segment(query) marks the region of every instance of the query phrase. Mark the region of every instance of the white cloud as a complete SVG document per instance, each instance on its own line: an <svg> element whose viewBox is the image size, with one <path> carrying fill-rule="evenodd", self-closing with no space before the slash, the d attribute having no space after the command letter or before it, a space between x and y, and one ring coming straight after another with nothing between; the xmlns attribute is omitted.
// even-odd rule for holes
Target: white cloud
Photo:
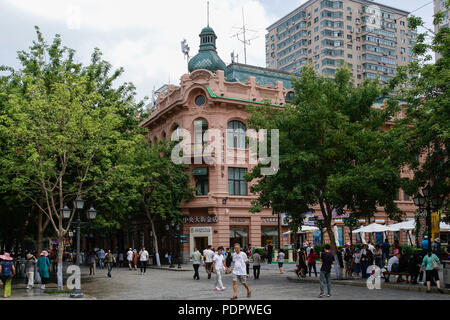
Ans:
<svg viewBox="0 0 450 320"><path fill-rule="evenodd" d="M109 61L116 67L123 66L126 72L123 80L131 81L137 86L139 97L150 94L153 86L157 87L170 81L177 84L182 74L186 72L187 65L180 50L180 41L185 37L191 48L191 57L197 53L199 42L198 34L206 24L206 0L170 0L162 1L136 0L132 1L114 0L86 0L72 1L50 0L5 0L11 6L22 13L31 16L33 21L29 24L42 26L51 25L51 30L47 29L46 37L52 36L47 33L61 33L64 44L77 50L84 62L94 47L99 47L104 54L104 58ZM243 45L233 36L238 30L232 27L242 27L242 7L245 11L247 28L258 30L258 38L253 41L247 51L247 63L261 66L265 66L265 28L277 19L266 11L263 5L258 0L211 0L210 25L214 28L218 38L217 44L219 54L226 63L230 63L230 54L233 50L239 53L239 61L244 62Z"/></svg>

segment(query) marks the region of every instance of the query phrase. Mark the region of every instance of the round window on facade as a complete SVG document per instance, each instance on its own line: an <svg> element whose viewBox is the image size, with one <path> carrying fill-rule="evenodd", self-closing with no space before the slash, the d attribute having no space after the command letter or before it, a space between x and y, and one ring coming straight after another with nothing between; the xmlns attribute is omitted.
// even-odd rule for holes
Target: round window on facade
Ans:
<svg viewBox="0 0 450 320"><path fill-rule="evenodd" d="M195 98L195 104L200 107L201 106L203 106L206 102L206 97L202 95L200 95Z"/></svg>

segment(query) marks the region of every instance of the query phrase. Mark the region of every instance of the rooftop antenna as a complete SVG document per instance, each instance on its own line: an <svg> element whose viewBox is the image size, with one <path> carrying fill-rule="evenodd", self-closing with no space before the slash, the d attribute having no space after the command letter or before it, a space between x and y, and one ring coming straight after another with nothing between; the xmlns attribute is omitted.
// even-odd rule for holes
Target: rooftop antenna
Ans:
<svg viewBox="0 0 450 320"><path fill-rule="evenodd" d="M209 5L210 4L208 0L207 2L207 26L209 27L210 16L210 12Z"/></svg>
<svg viewBox="0 0 450 320"><path fill-rule="evenodd" d="M238 29L239 31L238 33L231 37L235 37L244 44L244 59L246 65L247 63L247 46L251 44L251 40L252 41L258 38L258 36L256 35L258 31L256 30L248 29L245 24L245 21L244 8L242 8L242 18L243 24L242 28L238 28L234 27L234 29ZM247 38L248 34L246 33L250 32L254 33L254 37Z"/></svg>

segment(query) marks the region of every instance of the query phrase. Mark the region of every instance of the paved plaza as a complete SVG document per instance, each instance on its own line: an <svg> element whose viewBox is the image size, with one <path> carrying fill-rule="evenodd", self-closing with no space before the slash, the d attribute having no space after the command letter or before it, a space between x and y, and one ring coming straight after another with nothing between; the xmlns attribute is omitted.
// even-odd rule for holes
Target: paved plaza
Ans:
<svg viewBox="0 0 450 320"><path fill-rule="evenodd" d="M107 270L98 270L95 277L89 275L87 268L82 267L82 288L85 295L85 299L112 300L228 300L232 297L232 275L224 275L224 284L227 289L221 293L213 290L215 282L215 274L212 275L212 279L208 281L205 269L201 268L199 281L193 280L193 273L190 265L185 265L182 270L154 269L148 269L146 275L141 275L139 271L130 271L126 268L113 268L112 278L107 278ZM319 284L311 281L301 282L291 280L295 278L294 270L296 265L285 265L285 274L280 274L276 265L262 265L260 280L254 280L253 276L249 276L249 285L252 291L251 299L246 298L246 292L241 284L238 288L239 300L245 301L252 300L318 300ZM337 285L333 284L331 298L321 298L324 300L450 300L450 294L427 293L422 292L384 288L380 290L370 290L365 287L359 286ZM10 299L69 299L68 294L56 295L43 294L38 288L28 292L22 284L17 284L13 290L13 295ZM56 290L56 284L50 284L48 290Z"/></svg>

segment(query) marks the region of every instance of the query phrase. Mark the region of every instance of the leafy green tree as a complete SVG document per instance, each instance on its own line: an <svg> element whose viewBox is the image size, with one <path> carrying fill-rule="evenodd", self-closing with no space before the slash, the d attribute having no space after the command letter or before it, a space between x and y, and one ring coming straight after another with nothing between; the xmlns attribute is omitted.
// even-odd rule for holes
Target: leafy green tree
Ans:
<svg viewBox="0 0 450 320"><path fill-rule="evenodd" d="M405 118L396 122L398 126L402 125L407 129L404 136L404 141L413 157L408 164L414 174L414 178L406 188L409 194L417 192L418 188L425 186L430 181L433 185L432 192L434 196L442 196L444 200L444 212L449 217L450 205L449 199L450 189L450 182L449 178L450 170L449 158L450 138L449 130L450 126L450 95L449 91L450 75L449 69L450 63L450 29L446 27L440 27L439 31L431 36L428 32L418 33L416 43L412 49L417 59L406 66L398 67L398 73L391 83L391 88L397 88L396 93L398 98L406 101ZM409 28L416 31L420 27L424 27L424 23L421 17L409 16L408 21ZM440 25L445 17L444 12L440 11L434 15L434 25ZM433 51L441 56L434 64L429 51ZM450 5L450 1L447 0L445 4L448 11Z"/></svg>
<svg viewBox="0 0 450 320"><path fill-rule="evenodd" d="M7 82L14 84L13 89L1 98L3 106L0 116L0 135L5 143L0 161L2 189L14 192L29 201L45 215L56 234L58 241L58 289L63 289L62 276L63 240L75 215L75 209L72 208L69 220L63 220L62 210L66 204L71 202L78 196L95 198L95 193L100 185L107 186L111 184L120 154L125 154L131 144L131 137L123 132L133 124L124 124L124 112L129 108L133 110L133 88L127 85L113 91L111 82L118 74L108 77L109 68L99 60L99 51L94 52L92 65L86 68L74 60L74 50L62 46L60 35L56 36L51 44L46 43L37 27L37 38L29 52L21 51L18 55L22 68L17 71L7 68L1 68L10 72ZM96 63L103 66L103 73L98 73L101 69Z"/></svg>
<svg viewBox="0 0 450 320"><path fill-rule="evenodd" d="M164 141L160 141L152 146L150 141L147 136L136 136L133 152L129 153L130 156L128 169L125 168L127 180L128 188L134 197L132 203L144 213L151 225L153 236L153 242L156 259L159 266L159 255L158 234L155 225L157 221L173 220L178 225L182 226L182 213L180 209L180 204L184 201L192 198L194 189L191 187L190 176L185 165L174 163L171 159L172 144Z"/></svg>
<svg viewBox="0 0 450 320"><path fill-rule="evenodd" d="M353 244L353 235L352 231L356 229L359 223L358 220L358 218L353 215L343 219L344 223L344 225L348 227L349 229L350 243Z"/></svg>
<svg viewBox="0 0 450 320"><path fill-rule="evenodd" d="M255 167L246 178L257 182L250 190L259 197L254 203L255 210L271 206L277 212L288 212L291 218L318 208L323 216L333 253L337 252L335 237L332 227L333 211L340 215L346 212L368 216L373 215L379 205L392 217L397 217L402 214L394 202L395 195L402 183L400 174L406 151L401 139L397 137L396 129L385 131L382 126L400 110L395 100L388 100L387 106L382 109L372 108L377 98L386 94L379 86L378 81L364 81L360 86L354 86L350 80L350 72L345 68L338 69L334 79L318 75L310 64L303 71L300 77L292 81L295 91L295 106L286 106L283 110L267 108L267 106L247 108L251 114L249 125L256 129L279 129L280 151L280 169L274 176L265 176L261 174L262 163Z"/></svg>

